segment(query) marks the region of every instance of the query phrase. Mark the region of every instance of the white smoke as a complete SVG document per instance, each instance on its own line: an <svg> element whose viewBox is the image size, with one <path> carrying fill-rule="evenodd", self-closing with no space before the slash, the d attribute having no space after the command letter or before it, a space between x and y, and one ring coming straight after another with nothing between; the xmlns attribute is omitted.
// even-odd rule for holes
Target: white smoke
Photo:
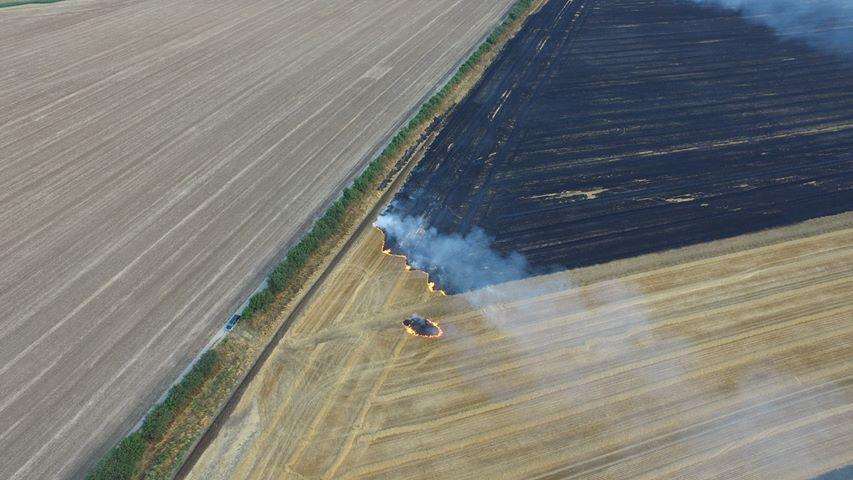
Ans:
<svg viewBox="0 0 853 480"><path fill-rule="evenodd" d="M385 214L376 222L400 247L415 267L442 273L451 285L466 291L457 297L465 300L479 313L442 324L445 331L443 364L455 370L468 397L500 410L495 428L526 424L531 438L565 438L564 431L580 432L564 448L582 448L584 442L631 438L629 420L643 419L645 427L664 433L692 432L667 447L667 456L675 462L707 457L713 460L684 470L686 476L697 471L743 474L753 471L755 458L772 459L774 471L791 471L825 457L808 442L801 442L800 430L779 428L812 414L847 405L842 390L830 398L796 394L809 388L778 359L791 358L785 345L763 344L761 349L779 349L762 361L753 360L755 343L734 340L718 326L680 311L678 304L662 304L630 278L601 281L581 287L566 272L501 283L499 279L513 280L527 276L529 268L521 255L502 256L491 248L491 239L480 230L467 235L442 235L419 219ZM685 303L704 302L713 310L713 299L683 297ZM656 455L655 449L639 451L639 455ZM629 400L609 401L624 395ZM743 317L745 328L752 317ZM626 443L622 447L643 445Z"/></svg>
<svg viewBox="0 0 853 480"><path fill-rule="evenodd" d="M769 471L796 471L828 456L814 448L817 442L801 441L802 430L779 427L849 403L841 391L833 396L793 395L804 388L796 376L774 361L788 353L780 353L763 362L749 361L755 345L743 341L738 347L707 341L714 331L682 318L674 322L669 309L654 311L655 302L630 280L613 279L580 288L565 272L487 287L460 295L481 313L447 327L448 341L453 341L453 357L449 362L469 388L501 407L501 424L531 425L530 435L559 437L565 431L577 428L581 438L566 447L604 439L631 438L624 421L633 418L647 419L643 424L660 432L694 432L667 446L667 455L673 463L705 457L713 460L679 472L685 479L699 471L721 473L721 477L754 475L758 478L762 469L754 458L772 459ZM631 393L632 402L601 402L605 391L608 398ZM500 368L482 359L496 358L489 352L501 351ZM598 379L588 373L609 367L608 377ZM699 416L693 412L715 402L718 406ZM717 375L698 375L709 368L721 368ZM657 455L653 448L631 455ZM536 423L540 418L559 418L551 423ZM624 467L614 464L608 474ZM555 334L555 329L563 329L570 334ZM548 362L552 368L541 368L541 362ZM809 431L809 435L822 435L821 431ZM576 414L561 418L563 411ZM585 406L601 405L587 411Z"/></svg>
<svg viewBox="0 0 853 480"><path fill-rule="evenodd" d="M436 278L441 288L455 292L472 290L483 286L522 278L528 275L528 265L523 256L517 253L502 255L491 247L493 240L482 229L476 228L466 235L454 234L444 235L426 224L424 219L419 217L401 217L393 213L387 212L377 218L375 225L384 231L388 239L406 256L411 266L426 271Z"/></svg>
<svg viewBox="0 0 853 480"><path fill-rule="evenodd" d="M787 38L800 39L816 47L848 55L853 54L853 1L849 0L690 0L697 4L711 5L738 11L750 22L771 27L780 37Z"/></svg>

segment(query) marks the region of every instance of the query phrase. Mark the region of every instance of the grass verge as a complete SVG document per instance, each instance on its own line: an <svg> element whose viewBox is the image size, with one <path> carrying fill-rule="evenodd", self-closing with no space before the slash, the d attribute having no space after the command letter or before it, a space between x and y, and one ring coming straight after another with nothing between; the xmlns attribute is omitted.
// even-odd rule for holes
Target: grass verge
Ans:
<svg viewBox="0 0 853 480"><path fill-rule="evenodd" d="M235 390L288 314L288 310L316 279L328 259L346 240L379 199L388 178L398 171L397 164L406 152L421 140L421 135L437 116L445 114L475 85L502 45L520 29L527 15L547 0L517 0L500 23L439 91L426 101L410 121L398 131L385 148L342 193L313 225L310 231L288 252L283 261L274 268L268 279L268 287L252 296L243 312L243 321L228 337L202 356L187 375L171 389L165 399L150 411L139 430L127 435L101 459L86 479L95 480L169 479L173 477L191 449Z"/></svg>
<svg viewBox="0 0 853 480"><path fill-rule="evenodd" d="M64 0L17 0L15 1L0 2L0 8L5 8L10 7L21 6L31 4L43 4L56 3Z"/></svg>

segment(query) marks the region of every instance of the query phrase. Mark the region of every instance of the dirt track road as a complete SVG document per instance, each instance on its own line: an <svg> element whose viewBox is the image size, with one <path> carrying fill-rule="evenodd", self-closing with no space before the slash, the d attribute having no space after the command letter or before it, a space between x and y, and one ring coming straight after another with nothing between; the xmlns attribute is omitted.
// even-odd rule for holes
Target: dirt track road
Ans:
<svg viewBox="0 0 853 480"><path fill-rule="evenodd" d="M418 103L498 19L511 1L474 2L463 0L345 0L336 2L252 0L226 4L197 1L70 1L55 5L15 8L0 13L0 183L0 413L0 479L76 477L121 434L131 427L262 277L266 267Z"/></svg>

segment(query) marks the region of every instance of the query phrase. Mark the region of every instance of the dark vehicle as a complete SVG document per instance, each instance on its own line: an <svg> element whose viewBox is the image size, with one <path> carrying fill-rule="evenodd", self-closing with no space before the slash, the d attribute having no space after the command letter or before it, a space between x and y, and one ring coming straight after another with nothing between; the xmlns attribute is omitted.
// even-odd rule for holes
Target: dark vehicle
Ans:
<svg viewBox="0 0 853 480"><path fill-rule="evenodd" d="M241 314L234 314L228 321L225 326L225 330L226 332L230 332L236 325L241 318Z"/></svg>
<svg viewBox="0 0 853 480"><path fill-rule="evenodd" d="M416 314L415 314L402 322L408 332L413 335L423 337L439 337L443 333L440 327L435 323Z"/></svg>

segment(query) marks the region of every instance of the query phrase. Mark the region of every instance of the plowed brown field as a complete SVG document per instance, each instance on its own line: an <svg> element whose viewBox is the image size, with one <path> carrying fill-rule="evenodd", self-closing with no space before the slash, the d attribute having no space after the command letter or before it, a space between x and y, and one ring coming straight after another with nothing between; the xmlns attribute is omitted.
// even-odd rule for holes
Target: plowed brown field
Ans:
<svg viewBox="0 0 853 480"><path fill-rule="evenodd" d="M853 215L848 213L783 228L574 271L532 278L449 298L428 290L423 272L405 271L402 258L381 254L382 234L368 231L336 268L311 307L297 321L245 393L234 412L189 476L194 479L365 478L632 478L806 478L853 461L853 247ZM438 321L447 333L436 341L406 335L399 321L414 311Z"/></svg>
<svg viewBox="0 0 853 480"><path fill-rule="evenodd" d="M497 23L512 1L424 0L243 0L236 2L153 0L75 0L48 5L7 8L0 13L0 291L0 479L80 478L86 467L130 429L263 278L266 270L392 133Z"/></svg>

